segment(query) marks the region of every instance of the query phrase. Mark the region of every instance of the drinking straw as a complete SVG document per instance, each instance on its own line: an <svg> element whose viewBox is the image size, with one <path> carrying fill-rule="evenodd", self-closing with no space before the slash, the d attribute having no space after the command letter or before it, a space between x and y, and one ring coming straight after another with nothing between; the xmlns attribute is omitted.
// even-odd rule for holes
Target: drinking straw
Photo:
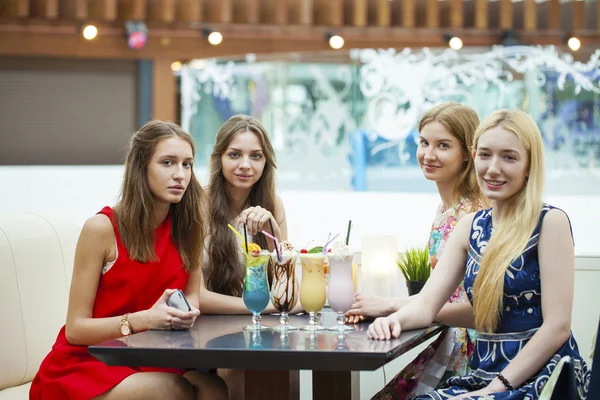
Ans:
<svg viewBox="0 0 600 400"><path fill-rule="evenodd" d="M334 236L334 237L329 240L328 241L323 247L323 253L326 253L327 249L327 246L336 239L339 235L339 233Z"/></svg>
<svg viewBox="0 0 600 400"><path fill-rule="evenodd" d="M230 224L228 224L228 226L243 242L244 240L244 239L240 233Z"/></svg>
<svg viewBox="0 0 600 400"><path fill-rule="evenodd" d="M349 220L348 225L347 234L345 242L346 246L348 246L349 242L349 240L351 229L352 222L353 221Z"/></svg>
<svg viewBox="0 0 600 400"><path fill-rule="evenodd" d="M260 231L266 236L270 238L274 241L275 245L275 248L277 256L278 261L281 262L282 260L279 249L279 244L278 240L275 236L268 233L264 230Z"/></svg>
<svg viewBox="0 0 600 400"><path fill-rule="evenodd" d="M247 253L249 252L248 248L247 237L247 228L245 222L244 225L244 240L246 252Z"/></svg>
<svg viewBox="0 0 600 400"><path fill-rule="evenodd" d="M322 251L324 255L326 252L326 248L327 242L328 244L331 236L331 232L329 232L328 235L327 239L324 246L323 245L323 249Z"/></svg>
<svg viewBox="0 0 600 400"><path fill-rule="evenodd" d="M273 226L272 221L273 220L269 219L269 223L271 231L271 233L274 235L275 234Z"/></svg>

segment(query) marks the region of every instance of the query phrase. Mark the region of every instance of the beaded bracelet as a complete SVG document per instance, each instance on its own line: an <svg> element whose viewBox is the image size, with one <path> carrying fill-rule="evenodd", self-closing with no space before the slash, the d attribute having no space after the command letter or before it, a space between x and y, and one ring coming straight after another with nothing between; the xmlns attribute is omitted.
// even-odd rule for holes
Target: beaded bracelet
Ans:
<svg viewBox="0 0 600 400"><path fill-rule="evenodd" d="M510 391L515 390L514 388L506 378L500 373L498 373L497 378L502 382L506 389L506 390Z"/></svg>

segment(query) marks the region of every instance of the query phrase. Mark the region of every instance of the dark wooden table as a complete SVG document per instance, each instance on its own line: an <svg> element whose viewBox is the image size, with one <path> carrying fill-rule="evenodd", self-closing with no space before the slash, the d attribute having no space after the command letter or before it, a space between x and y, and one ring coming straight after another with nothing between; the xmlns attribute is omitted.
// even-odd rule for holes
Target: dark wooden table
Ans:
<svg viewBox="0 0 600 400"><path fill-rule="evenodd" d="M285 336L269 330L258 333L243 331L243 327L251 322L251 316L201 315L191 331L148 331L89 347L89 353L109 365L144 366L190 368L228 368L245 370L245 385L246 399L299 399L299 370L313 370L313 400L350 399L360 399L359 370L375 370L439 333L443 327L437 324L425 329L403 332L398 339L383 341L369 340L366 336L367 322L355 326L355 330L338 337L336 332L326 331L312 335L304 331L294 331ZM322 316L322 324L327 327L335 325L335 313L325 311ZM290 316L290 324L300 327L308 324L307 316ZM278 316L263 316L263 324L270 327L278 325Z"/></svg>

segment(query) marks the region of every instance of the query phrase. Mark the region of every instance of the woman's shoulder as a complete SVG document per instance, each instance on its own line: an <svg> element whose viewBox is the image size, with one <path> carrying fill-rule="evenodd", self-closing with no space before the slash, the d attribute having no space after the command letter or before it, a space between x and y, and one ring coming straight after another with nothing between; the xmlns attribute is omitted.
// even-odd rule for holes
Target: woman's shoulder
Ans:
<svg viewBox="0 0 600 400"><path fill-rule="evenodd" d="M464 214L458 221L457 226L461 224L464 226L469 226L469 230L473 223L475 218L479 213L479 211L475 212L469 212Z"/></svg>
<svg viewBox="0 0 600 400"><path fill-rule="evenodd" d="M114 228L109 216L103 213L98 213L85 221L80 234L80 240L92 240L96 243L102 244L103 243L113 243L115 236Z"/></svg>
<svg viewBox="0 0 600 400"><path fill-rule="evenodd" d="M542 213L541 218L543 218L542 223L542 227L553 229L562 228L566 227L570 228L570 221L568 216L566 212L559 208L546 204L545 203L542 209Z"/></svg>
<svg viewBox="0 0 600 400"><path fill-rule="evenodd" d="M278 223L281 223L285 217L285 210L283 202L279 195L275 195L275 202L274 206L273 215Z"/></svg>
<svg viewBox="0 0 600 400"><path fill-rule="evenodd" d="M283 206L283 201L279 195L275 195L275 206L276 210L278 208L283 209L284 205Z"/></svg>

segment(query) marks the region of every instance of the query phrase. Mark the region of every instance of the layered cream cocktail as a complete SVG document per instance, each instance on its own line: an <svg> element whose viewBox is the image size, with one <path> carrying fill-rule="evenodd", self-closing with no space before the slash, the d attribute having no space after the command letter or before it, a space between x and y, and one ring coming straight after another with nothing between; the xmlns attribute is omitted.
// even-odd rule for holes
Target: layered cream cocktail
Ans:
<svg viewBox="0 0 600 400"><path fill-rule="evenodd" d="M275 309L281 313L280 321L281 325L272 329L281 332L298 329L288 324L289 319L288 314L295 306L298 300L299 294L299 288L295 266L297 259L297 253L289 242L282 242L280 246L281 250L279 252L273 251L271 257L273 264L273 282L271 292L271 301Z"/></svg>

